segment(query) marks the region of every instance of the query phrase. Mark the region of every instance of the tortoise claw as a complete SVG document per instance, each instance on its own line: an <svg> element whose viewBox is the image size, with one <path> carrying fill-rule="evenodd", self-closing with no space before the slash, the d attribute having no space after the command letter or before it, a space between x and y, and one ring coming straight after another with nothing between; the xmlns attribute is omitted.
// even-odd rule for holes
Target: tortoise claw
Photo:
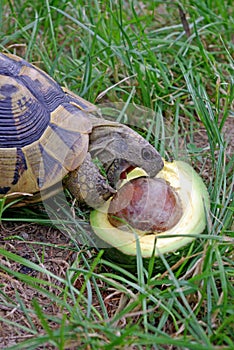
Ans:
<svg viewBox="0 0 234 350"><path fill-rule="evenodd" d="M106 179L103 180L105 181L101 181L101 183L96 186L98 192L100 197L102 197L104 201L106 201L113 195L117 192L117 191L106 182Z"/></svg>

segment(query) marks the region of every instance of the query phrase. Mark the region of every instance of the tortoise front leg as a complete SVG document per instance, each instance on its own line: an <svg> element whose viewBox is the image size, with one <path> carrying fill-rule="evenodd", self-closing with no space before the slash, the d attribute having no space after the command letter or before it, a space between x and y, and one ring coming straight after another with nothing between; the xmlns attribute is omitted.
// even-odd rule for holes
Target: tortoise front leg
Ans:
<svg viewBox="0 0 234 350"><path fill-rule="evenodd" d="M106 178L101 175L97 166L92 162L91 156L88 152L85 159L79 168L69 173L67 177L64 180L64 185L76 199L80 202L84 202L91 207L97 207L101 205L112 195L116 192L107 182Z"/></svg>

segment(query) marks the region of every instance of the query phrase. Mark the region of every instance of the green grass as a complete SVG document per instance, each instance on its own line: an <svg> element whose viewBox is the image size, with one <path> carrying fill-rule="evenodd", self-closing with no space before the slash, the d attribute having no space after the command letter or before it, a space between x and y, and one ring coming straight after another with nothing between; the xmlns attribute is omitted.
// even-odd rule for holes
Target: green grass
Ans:
<svg viewBox="0 0 234 350"><path fill-rule="evenodd" d="M167 159L186 158L203 178L209 191L211 202L210 220L206 232L189 249L173 268L166 257L161 257L160 265L165 267L163 273L154 270L154 260L144 267L139 248L136 272L128 271L105 259L104 253L92 249L82 235L88 228L88 212L79 212L79 220L75 220L70 210L65 212L66 222L56 212L52 213L54 224L71 239L69 243L55 240L51 227L43 228L48 238L40 240L38 235L25 235L22 221L27 222L28 233L34 224L48 224L48 218L39 210L19 209L13 212L7 211L1 205L2 225L11 220L19 221L19 229L8 232L1 230L0 269L0 347L12 349L171 349L232 349L234 340L234 326L233 175L233 149L228 135L233 135L233 107L234 87L233 38L234 26L232 1L227 0L166 2L162 1L37 1L18 0L0 2L0 44L1 50L18 54L44 69L60 83L93 103L122 102L122 106L134 103L151 109L157 117L143 133L160 151ZM31 254L25 257L17 247L23 247ZM179 7L186 14L187 22L180 17ZM50 256L60 250L62 258ZM32 272L26 273L21 271L23 265ZM9 337L3 332L9 328ZM70 257L67 264L64 254ZM190 33L185 25L189 23Z"/></svg>

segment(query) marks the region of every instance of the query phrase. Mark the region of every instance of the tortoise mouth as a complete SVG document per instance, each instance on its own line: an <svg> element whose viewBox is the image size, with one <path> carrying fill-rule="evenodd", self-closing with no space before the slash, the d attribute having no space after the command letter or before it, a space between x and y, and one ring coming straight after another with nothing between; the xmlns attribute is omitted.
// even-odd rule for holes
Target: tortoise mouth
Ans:
<svg viewBox="0 0 234 350"><path fill-rule="evenodd" d="M121 159L115 159L111 164L108 169L107 172L107 177L110 184L112 186L113 186L115 189L117 185L119 180L123 180L126 179L128 173L137 167L135 165L131 164L125 160Z"/></svg>
<svg viewBox="0 0 234 350"><path fill-rule="evenodd" d="M127 166L126 164L126 168L122 170L122 173L121 171L119 179L122 180L126 179L128 174L137 167L134 166L132 165Z"/></svg>

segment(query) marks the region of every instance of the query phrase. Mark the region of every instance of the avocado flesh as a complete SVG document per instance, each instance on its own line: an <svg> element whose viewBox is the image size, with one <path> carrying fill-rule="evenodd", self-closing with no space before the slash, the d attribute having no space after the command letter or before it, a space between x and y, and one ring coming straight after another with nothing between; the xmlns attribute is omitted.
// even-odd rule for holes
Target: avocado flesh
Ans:
<svg viewBox="0 0 234 350"><path fill-rule="evenodd" d="M183 214L180 220L173 228L162 233L149 233L137 230L132 228L132 231L124 231L112 226L107 217L108 207L111 199L106 202L105 205L97 210L91 212L90 219L91 225L98 238L104 242L110 247L114 247L126 255L135 256L137 252L136 240L139 239L142 257L147 258L151 257L153 252L157 256L178 250L194 240L196 235L200 234L206 228L207 218L207 214L209 210L209 198L207 190L201 178L190 165L182 161L175 161L171 163L164 161L164 168L158 173L156 177L161 178L169 182L180 198L182 206ZM131 172L128 177L127 181L132 178L145 175L143 170L137 168ZM154 249L155 239L157 238L155 250Z"/></svg>

